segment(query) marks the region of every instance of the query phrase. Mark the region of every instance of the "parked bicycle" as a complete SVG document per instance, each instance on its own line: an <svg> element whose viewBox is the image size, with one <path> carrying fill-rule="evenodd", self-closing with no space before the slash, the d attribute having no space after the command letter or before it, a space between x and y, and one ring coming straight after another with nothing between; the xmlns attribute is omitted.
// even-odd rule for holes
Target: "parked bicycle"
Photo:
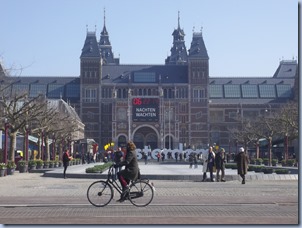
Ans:
<svg viewBox="0 0 302 228"><path fill-rule="evenodd" d="M106 181L102 180L97 181L92 183L89 187L87 191L87 197L89 202L93 205L97 207L104 207L110 203L114 196L114 188L120 195L122 192L122 188L118 182L114 178L114 164L109 167L107 179ZM144 207L150 204L153 199L154 195L154 188L153 184L150 184L148 179L141 179L139 174L138 180L130 181L129 186L128 194L126 196L126 200L128 200L134 205L138 207Z"/></svg>

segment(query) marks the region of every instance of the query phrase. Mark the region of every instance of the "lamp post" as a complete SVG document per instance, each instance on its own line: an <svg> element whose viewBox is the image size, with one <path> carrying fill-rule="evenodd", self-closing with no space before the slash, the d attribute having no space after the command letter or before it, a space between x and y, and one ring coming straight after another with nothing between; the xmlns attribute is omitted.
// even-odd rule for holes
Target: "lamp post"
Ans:
<svg viewBox="0 0 302 228"><path fill-rule="evenodd" d="M53 135L52 146L52 160L55 160L55 135L53 132L52 137Z"/></svg>
<svg viewBox="0 0 302 228"><path fill-rule="evenodd" d="M3 119L5 120L5 135L4 150L4 156L3 161L6 165L7 163L7 159L8 149L8 145L7 147L8 143L8 132L9 124L7 118Z"/></svg>
<svg viewBox="0 0 302 228"><path fill-rule="evenodd" d="M128 141L131 140L131 89L129 89L128 92Z"/></svg>
<svg viewBox="0 0 302 228"><path fill-rule="evenodd" d="M25 160L28 161L29 159L28 149L29 145L29 127L26 123L25 128L26 133L25 136Z"/></svg>
<svg viewBox="0 0 302 228"><path fill-rule="evenodd" d="M41 159L44 160L44 133L42 129L41 136Z"/></svg>
<svg viewBox="0 0 302 228"><path fill-rule="evenodd" d="M288 158L288 133L286 133L285 136L285 141L284 145L285 149L285 154L284 158L287 162Z"/></svg>

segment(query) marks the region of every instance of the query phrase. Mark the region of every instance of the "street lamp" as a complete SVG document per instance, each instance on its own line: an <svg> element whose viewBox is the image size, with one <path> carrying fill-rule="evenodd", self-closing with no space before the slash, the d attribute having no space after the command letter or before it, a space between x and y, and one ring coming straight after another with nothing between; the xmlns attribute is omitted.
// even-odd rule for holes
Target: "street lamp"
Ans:
<svg viewBox="0 0 302 228"><path fill-rule="evenodd" d="M29 127L26 123L25 128L26 133L25 136L25 160L28 161L29 157L28 151L29 143Z"/></svg>
<svg viewBox="0 0 302 228"><path fill-rule="evenodd" d="M52 136L53 136L52 143L52 159L55 160L55 133L53 133Z"/></svg>
<svg viewBox="0 0 302 228"><path fill-rule="evenodd" d="M44 160L44 133L42 129L41 136L41 159Z"/></svg>
<svg viewBox="0 0 302 228"><path fill-rule="evenodd" d="M4 156L3 161L6 165L7 163L7 159L8 149L8 145L7 147L8 143L8 132L9 124L7 118L4 119L5 123L5 135L4 150Z"/></svg>
<svg viewBox="0 0 302 228"><path fill-rule="evenodd" d="M131 101L130 103L131 99L131 89L129 89L128 92L128 141L132 140L131 139Z"/></svg>

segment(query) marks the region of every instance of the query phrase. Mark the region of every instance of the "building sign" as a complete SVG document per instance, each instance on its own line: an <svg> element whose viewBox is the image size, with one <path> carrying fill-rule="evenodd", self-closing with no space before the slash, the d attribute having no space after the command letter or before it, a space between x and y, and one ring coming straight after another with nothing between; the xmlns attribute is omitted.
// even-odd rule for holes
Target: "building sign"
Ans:
<svg viewBox="0 0 302 228"><path fill-rule="evenodd" d="M133 109L132 117L133 122L158 122L159 120L159 98L133 98L132 101L132 111Z"/></svg>

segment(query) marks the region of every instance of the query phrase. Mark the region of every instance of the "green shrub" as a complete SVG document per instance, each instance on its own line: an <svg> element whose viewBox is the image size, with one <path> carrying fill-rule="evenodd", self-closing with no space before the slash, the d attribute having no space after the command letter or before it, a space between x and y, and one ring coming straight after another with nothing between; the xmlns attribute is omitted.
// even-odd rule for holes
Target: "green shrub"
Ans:
<svg viewBox="0 0 302 228"><path fill-rule="evenodd" d="M248 169L248 171L255 171L255 166L249 166Z"/></svg>
<svg viewBox="0 0 302 228"><path fill-rule="evenodd" d="M16 168L16 166L15 162L10 160L9 162L8 160L7 167L7 168L14 169Z"/></svg>
<svg viewBox="0 0 302 228"><path fill-rule="evenodd" d="M109 168L112 164L111 162L107 162L109 163L105 163L101 165L95 165L94 167L86 168L86 173L101 173L105 170Z"/></svg>
<svg viewBox="0 0 302 228"><path fill-rule="evenodd" d="M229 163L225 164L225 166L226 170L227 168L230 169L237 169L237 164L234 164Z"/></svg>
<svg viewBox="0 0 302 228"><path fill-rule="evenodd" d="M282 166L286 166L287 164L286 160L282 160L281 162Z"/></svg>
<svg viewBox="0 0 302 228"><path fill-rule="evenodd" d="M277 165L278 161L278 159L272 159L272 165L275 166Z"/></svg>
<svg viewBox="0 0 302 228"><path fill-rule="evenodd" d="M29 160L28 163L29 166L36 166L37 164L38 163L34 160Z"/></svg>
<svg viewBox="0 0 302 228"><path fill-rule="evenodd" d="M249 163L252 164L256 164L256 160L255 159L251 159Z"/></svg>
<svg viewBox="0 0 302 228"><path fill-rule="evenodd" d="M262 168L262 172L265 174L269 174L273 173L274 169L270 168Z"/></svg>
<svg viewBox="0 0 302 228"><path fill-rule="evenodd" d="M24 160L20 160L19 162L18 160L18 167L25 167L27 164L28 163Z"/></svg>
<svg viewBox="0 0 302 228"><path fill-rule="evenodd" d="M259 165L261 165L263 163L263 159L261 158L257 158L256 160L256 164Z"/></svg>
<svg viewBox="0 0 302 228"><path fill-rule="evenodd" d="M273 171L277 174L289 174L290 173L288 169L276 169Z"/></svg>
<svg viewBox="0 0 302 228"><path fill-rule="evenodd" d="M267 158L263 158L263 164L265 165L269 165L269 159Z"/></svg>
<svg viewBox="0 0 302 228"><path fill-rule="evenodd" d="M295 164L295 159L288 159L286 164L291 167L292 166Z"/></svg>
<svg viewBox="0 0 302 228"><path fill-rule="evenodd" d="M38 166L43 166L44 163L42 159L37 159L36 162Z"/></svg>
<svg viewBox="0 0 302 228"><path fill-rule="evenodd" d="M261 166L254 166L254 171L257 172L262 172L262 169L265 167Z"/></svg>

